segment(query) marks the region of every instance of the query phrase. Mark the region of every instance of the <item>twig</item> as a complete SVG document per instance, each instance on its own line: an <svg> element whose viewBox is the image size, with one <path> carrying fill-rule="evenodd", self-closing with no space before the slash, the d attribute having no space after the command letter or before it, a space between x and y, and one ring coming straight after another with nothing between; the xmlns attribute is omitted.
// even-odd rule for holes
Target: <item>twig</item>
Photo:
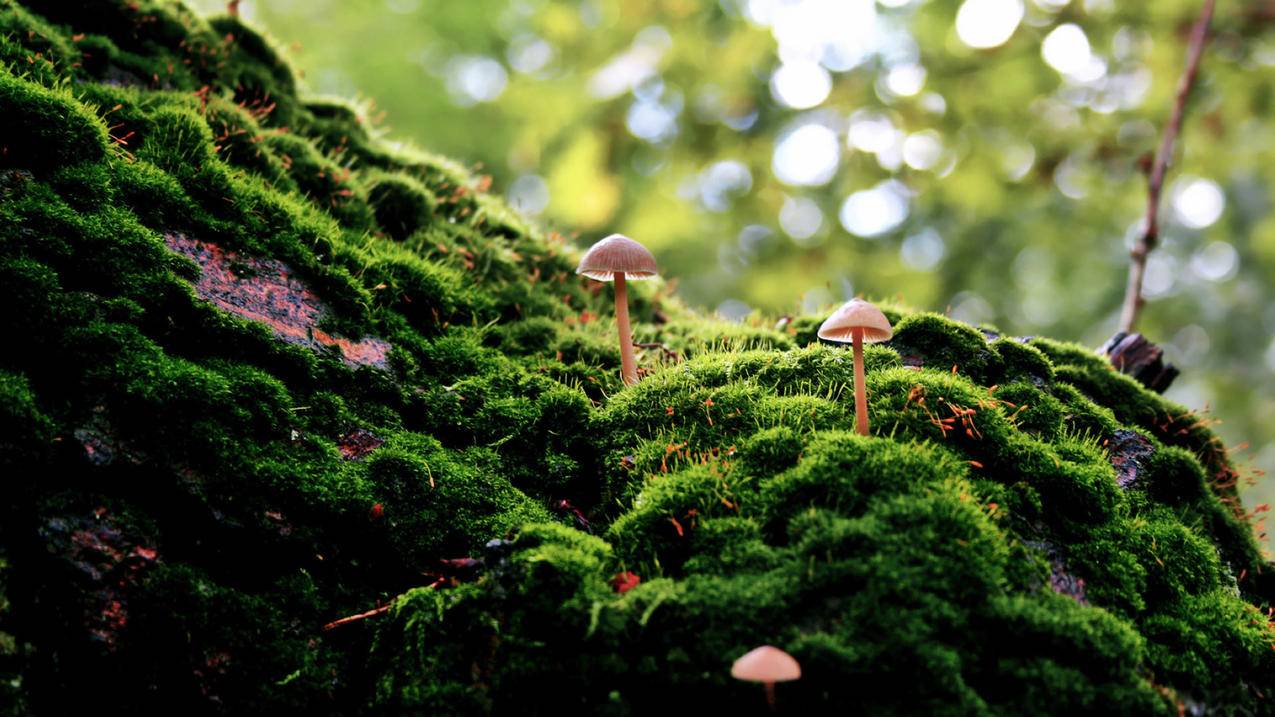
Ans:
<svg viewBox="0 0 1275 717"><path fill-rule="evenodd" d="M328 623L323 626L323 631L328 631L337 627L354 622L363 620L386 612L390 610L401 595L392 599L386 604L362 613L338 619ZM436 577L435 581L424 587L435 589L447 581L446 577L437 575L432 573L424 573L428 577Z"/></svg>
<svg viewBox="0 0 1275 717"><path fill-rule="evenodd" d="M656 342L648 343L638 343L636 342L632 345L637 348L646 349L659 349L668 357L676 361L680 361L681 357L680 353L667 347L665 344Z"/></svg>
<svg viewBox="0 0 1275 717"><path fill-rule="evenodd" d="M393 602L387 604L369 611L335 620L324 625L322 629L328 631L343 625L373 617L388 611L393 606Z"/></svg>
<svg viewBox="0 0 1275 717"><path fill-rule="evenodd" d="M1148 254L1157 246L1159 238L1158 213L1165 175L1173 154L1175 142L1183 121L1186 103L1197 77L1215 5L1215 0L1205 0L1200 15L1191 32L1187 65L1179 82L1175 104L1148 178L1148 200L1143 232L1130 253L1131 261L1129 276L1120 319L1120 331L1132 333L1145 300L1142 295L1142 288Z"/></svg>

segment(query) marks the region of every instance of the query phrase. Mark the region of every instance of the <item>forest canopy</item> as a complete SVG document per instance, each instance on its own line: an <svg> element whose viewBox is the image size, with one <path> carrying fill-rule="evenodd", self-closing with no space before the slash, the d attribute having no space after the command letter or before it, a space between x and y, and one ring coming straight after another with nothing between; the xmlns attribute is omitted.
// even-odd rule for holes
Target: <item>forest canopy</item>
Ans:
<svg viewBox="0 0 1275 717"><path fill-rule="evenodd" d="M1116 325L1130 247L1144 219L1146 167L1168 119L1199 2L1182 0L473 0L461 3L426 0L249 2L240 11L282 41L312 92L362 98L393 136L481 166L517 209L589 241L616 230L638 238L654 250L685 300L737 319L757 310L773 316L810 310L859 294L890 299L1020 335L1047 334L1100 346ZM1141 328L1183 372L1168 397L1226 420L1217 429L1231 443L1253 446L1236 457L1243 463L1275 470L1275 426L1259 417L1275 415L1275 303L1268 300L1275 263L1275 219L1271 205L1275 12L1268 3L1221 4L1165 187L1161 245L1150 258ZM1261 504L1271 492L1260 487L1245 500ZM224 10L222 0L200 0L205 11Z"/></svg>

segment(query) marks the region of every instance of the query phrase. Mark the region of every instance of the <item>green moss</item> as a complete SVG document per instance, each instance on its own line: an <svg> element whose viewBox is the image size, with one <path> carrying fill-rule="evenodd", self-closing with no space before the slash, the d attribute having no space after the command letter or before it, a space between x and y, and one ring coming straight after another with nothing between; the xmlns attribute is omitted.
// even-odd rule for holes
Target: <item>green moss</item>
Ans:
<svg viewBox="0 0 1275 717"><path fill-rule="evenodd" d="M786 350L794 347L795 343L788 335L765 328L736 322L692 320L671 322L658 328L658 335L638 336L637 341L660 338L670 349L688 356L709 352L720 352L762 350Z"/></svg>
<svg viewBox="0 0 1275 717"><path fill-rule="evenodd" d="M1156 502L1176 507L1195 504L1209 499L1209 489L1205 475L1198 461L1187 451L1176 448L1160 448L1147 457L1143 466L1144 488Z"/></svg>
<svg viewBox="0 0 1275 717"><path fill-rule="evenodd" d="M1050 442L1059 437L1064 429L1064 421L1071 425L1072 414L1067 413L1066 405L1053 396L1029 383L1019 381L999 386L993 394L994 399L1002 403L1009 412L1010 419L1019 430Z"/></svg>
<svg viewBox="0 0 1275 717"><path fill-rule="evenodd" d="M41 175L68 164L99 159L111 150L105 126L91 110L80 103L66 90L52 90L17 77L7 72L0 73L0 134L3 138L3 166L27 169Z"/></svg>
<svg viewBox="0 0 1275 717"><path fill-rule="evenodd" d="M372 223L373 213L369 206L365 190L354 180L350 169L339 164L321 152L307 139L291 134L266 134L262 142L263 146L277 157L303 194L347 225L361 229L369 227Z"/></svg>
<svg viewBox="0 0 1275 717"><path fill-rule="evenodd" d="M936 314L913 314L903 319L895 326L890 345L903 356L918 359L927 367L939 370L950 370L966 374L978 381L993 382L1003 369L1003 362L998 353L988 345L982 333L977 329Z"/></svg>
<svg viewBox="0 0 1275 717"><path fill-rule="evenodd" d="M993 342L991 346L999 356L1003 364L1002 381L1017 380L1026 380L1037 385L1052 383L1054 376L1053 366L1040 350L1016 340L1002 338Z"/></svg>
<svg viewBox="0 0 1275 717"><path fill-rule="evenodd" d="M1210 703L1226 702L1240 709L1263 710L1265 697L1251 690L1252 681L1274 667L1270 622L1250 605L1223 590L1185 599L1161 615L1147 619L1143 624L1148 644L1148 661L1162 678L1173 683L1194 685L1197 698Z"/></svg>
<svg viewBox="0 0 1275 717"><path fill-rule="evenodd" d="M50 452L54 429L54 424L51 418L42 411L27 379L23 376L0 371L0 464L8 471L24 470L39 463Z"/></svg>
<svg viewBox="0 0 1275 717"><path fill-rule="evenodd" d="M435 208L435 199L420 183L408 176L401 174L380 173L373 176L368 186L368 200L373 210L378 225L393 239L403 240L422 227L428 226L432 219Z"/></svg>
<svg viewBox="0 0 1275 717"><path fill-rule="evenodd" d="M391 527L392 540L404 558L423 564L428 556L454 556L463 555L525 523L549 520L546 510L511 486L497 471L498 463L493 456L475 448L454 458L438 451L425 452L419 440L408 439L412 448L397 448L394 443L377 451L367 462L365 479Z"/></svg>
<svg viewBox="0 0 1275 717"><path fill-rule="evenodd" d="M384 247L364 266L364 282L374 282L376 306L391 308L406 318L416 330L427 336L443 330L445 324L462 321L474 311L474 300L460 273L447 266L425 260L415 253L396 247Z"/></svg>
<svg viewBox="0 0 1275 717"><path fill-rule="evenodd" d="M632 296L643 381L622 386L610 293L573 275L576 251L515 215L468 170L447 159L382 143L354 107L298 97L294 75L271 43L231 17L206 22L175 2L35 2L0 4L0 59L24 73L0 72L7 152L0 173L0 306L0 330L19 347L0 355L0 462L11 490L0 524L5 631L0 646L23 646L0 670L23 687L23 710L53 714L98 709L101 693L134 712L678 713L693 705L760 711L760 691L728 677L731 659L762 642L782 646L802 661L804 679L779 687L780 704L797 713L1172 714L1187 696L1210 709L1259 712L1272 684L1269 568L1236 506L1235 469L1206 423L1116 372L1089 348L1037 338L1023 344L942 317L885 305L896 338L865 348L871 435L855 435L851 352L815 340L821 316L733 323L700 317L654 286ZM301 316L301 334L387 342L383 364L354 366L334 351L279 341L280 325ZM235 260L232 280L181 256L166 248L180 234ZM287 292L262 304L257 266L287 273ZM393 610L323 631L322 624L394 600ZM440 559L481 559L467 570Z"/></svg>
<svg viewBox="0 0 1275 717"><path fill-rule="evenodd" d="M949 478L962 476L966 469L944 453L935 451L924 445L890 444L881 447L869 438L856 435L826 432L808 447L799 466L762 483L762 500L768 506L767 521L769 525L788 522L799 513L814 506L825 507L850 516L857 516L876 495L906 493L915 485L940 483Z"/></svg>
<svg viewBox="0 0 1275 717"><path fill-rule="evenodd" d="M209 25L214 32L229 39L235 51L246 56L241 68L250 68L269 77L266 86L272 88L285 99L291 97L296 92L294 71L268 39L258 32L242 23L237 17L220 16L211 19Z"/></svg>
<svg viewBox="0 0 1275 717"><path fill-rule="evenodd" d="M285 191L294 191L298 188L289 175L289 170L284 158L266 146L263 140L268 130L263 130L253 115L246 109L222 97L211 97L204 109L204 117L213 137L213 145L219 157L229 163L254 173L269 181L272 185Z"/></svg>
<svg viewBox="0 0 1275 717"><path fill-rule="evenodd" d="M213 158L213 136L208 124L200 117L191 111L165 107L150 117L146 131L144 143L137 153L138 158L150 162L167 173L179 176L202 169Z"/></svg>

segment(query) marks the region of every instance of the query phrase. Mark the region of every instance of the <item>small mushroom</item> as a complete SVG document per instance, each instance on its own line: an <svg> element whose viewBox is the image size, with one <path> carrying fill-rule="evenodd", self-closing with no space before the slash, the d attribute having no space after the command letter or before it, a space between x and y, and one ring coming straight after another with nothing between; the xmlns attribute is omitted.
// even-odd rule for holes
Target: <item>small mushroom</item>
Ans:
<svg viewBox="0 0 1275 717"><path fill-rule="evenodd" d="M865 341L871 343L889 340L893 333L889 321L877 307L869 302L856 298L845 303L820 326L818 337L824 340L842 343L853 342L853 350L856 427L859 434L868 436L869 428L866 399L865 375L862 346Z"/></svg>
<svg viewBox="0 0 1275 717"><path fill-rule="evenodd" d="M769 645L763 645L752 650L737 659L732 665L731 674L736 679L763 683L766 693L767 703L772 710L776 709L774 687L775 683L795 680L801 678L801 668L795 658L779 648Z"/></svg>
<svg viewBox="0 0 1275 717"><path fill-rule="evenodd" d="M619 234L612 234L591 246L580 261L576 273L600 281L615 281L616 316L619 334L623 380L626 385L636 384L638 380L628 310L626 280L652 279L658 275L658 267L652 253L638 242Z"/></svg>

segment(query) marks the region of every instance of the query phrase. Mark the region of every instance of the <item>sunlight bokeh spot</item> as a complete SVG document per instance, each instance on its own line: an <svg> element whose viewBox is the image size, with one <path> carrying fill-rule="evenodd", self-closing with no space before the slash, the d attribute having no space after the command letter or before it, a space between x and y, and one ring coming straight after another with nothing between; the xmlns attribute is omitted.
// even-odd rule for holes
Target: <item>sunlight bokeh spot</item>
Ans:
<svg viewBox="0 0 1275 717"><path fill-rule="evenodd" d="M901 141L901 134L888 115L868 110L858 110L851 116L847 136L848 145L852 148L872 153L882 152Z"/></svg>
<svg viewBox="0 0 1275 717"><path fill-rule="evenodd" d="M907 237L900 246L900 259L910 268L920 271L930 271L936 268L946 253L946 245L939 233L930 227L918 233Z"/></svg>
<svg viewBox="0 0 1275 717"><path fill-rule="evenodd" d="M666 101L638 98L630 107L626 117L626 125L632 135L651 143L656 144L672 139L678 132L677 118L680 111L680 99L675 96Z"/></svg>
<svg viewBox="0 0 1275 717"><path fill-rule="evenodd" d="M779 213L779 223L784 232L799 246L807 246L815 242L810 241L823 226L823 213L817 204L811 199L804 197L787 197Z"/></svg>
<svg viewBox="0 0 1275 717"><path fill-rule="evenodd" d="M1000 167L1006 178L1013 182L1018 182L1025 178L1035 163L1036 153L1032 144L1022 141L1011 140L1000 143Z"/></svg>
<svg viewBox="0 0 1275 717"><path fill-rule="evenodd" d="M507 73L502 64L496 60L485 56L457 56L449 62L446 71L446 86L455 101L463 107L496 100L503 92L507 83Z"/></svg>
<svg viewBox="0 0 1275 717"><path fill-rule="evenodd" d="M725 160L715 163L701 173L699 183L700 200L705 208L715 212L723 212L730 209L732 199L748 193L752 186L752 176L746 165L736 160Z"/></svg>
<svg viewBox="0 0 1275 717"><path fill-rule="evenodd" d="M919 170L929 170L934 168L943 157L943 146L940 133L933 130L923 130L923 131L911 134L904 141L902 147L902 154L904 162L911 168Z"/></svg>
<svg viewBox="0 0 1275 717"><path fill-rule="evenodd" d="M610 99L631 90L655 75L658 64L672 44L672 39L667 30L659 26L649 26L638 33L629 49L615 57L596 71L589 79L588 88L591 95L600 99Z"/></svg>
<svg viewBox="0 0 1275 717"><path fill-rule="evenodd" d="M844 228L850 233L860 237L871 238L880 236L896 228L906 220L909 212L909 192L903 184L894 180L888 180L878 184L871 188L853 193L846 198L840 209L839 218Z"/></svg>
<svg viewBox="0 0 1275 717"><path fill-rule="evenodd" d="M778 46L779 57L785 62L800 60L819 61L828 60L830 70L845 71L858 65L877 49L880 37L874 0L788 0L775 4L768 22Z"/></svg>
<svg viewBox="0 0 1275 717"><path fill-rule="evenodd" d="M991 304L980 294L970 291L962 291L953 296L950 302L950 310L948 314L953 319L973 325L985 324L994 320L996 313Z"/></svg>
<svg viewBox="0 0 1275 717"><path fill-rule="evenodd" d="M893 66L886 75L885 83L888 90L893 94L900 97L912 97L919 93L924 86L927 72L923 66L913 63Z"/></svg>
<svg viewBox="0 0 1275 717"><path fill-rule="evenodd" d="M1183 178L1175 182L1172 194L1172 204L1174 215L1181 224L1192 229L1204 229L1216 223L1224 211L1226 202L1225 196L1218 184L1212 180L1201 178Z"/></svg>
<svg viewBox="0 0 1275 717"><path fill-rule="evenodd" d="M1065 75L1076 75L1083 72L1091 58L1091 49L1087 36L1079 26L1073 23L1067 23L1058 26L1046 36L1042 43L1041 51L1044 61L1058 72Z"/></svg>
<svg viewBox="0 0 1275 717"><path fill-rule="evenodd" d="M832 81L829 72L816 62L808 61L798 61L781 64L772 75L770 85L772 96L783 105L795 109L807 109L817 106L827 99L832 89Z"/></svg>
<svg viewBox="0 0 1275 717"><path fill-rule="evenodd" d="M1089 190L1087 183L1086 167L1083 159L1079 158L1074 154L1070 154L1056 168L1054 172L1054 184L1064 196L1074 200L1081 200L1088 196Z"/></svg>
<svg viewBox="0 0 1275 717"><path fill-rule="evenodd" d="M970 47L977 49L988 49L1000 46L1009 40L1020 23L1024 14L1024 8L1021 0L965 0L958 11L956 18L956 31L960 40Z"/></svg>
<svg viewBox="0 0 1275 717"><path fill-rule="evenodd" d="M512 68L516 71L523 74L533 74L542 70L553 58L555 51L553 46L543 39L535 35L527 33L515 37L511 42L506 52L506 58Z"/></svg>
<svg viewBox="0 0 1275 717"><path fill-rule="evenodd" d="M550 198L550 191L547 183L541 176L534 174L525 174L520 176L511 183L506 195L511 206L528 216L536 216L543 212L548 205Z"/></svg>
<svg viewBox="0 0 1275 717"><path fill-rule="evenodd" d="M1168 295L1175 290L1179 268L1179 261L1174 257L1161 251L1151 254L1147 261L1143 286L1143 294L1148 298L1156 298Z"/></svg>
<svg viewBox="0 0 1275 717"><path fill-rule="evenodd" d="M1224 241L1213 241L1201 248L1192 255L1189 264L1191 271L1197 276L1208 281L1217 282L1224 281L1233 277L1238 269L1239 259L1238 253L1232 244Z"/></svg>
<svg viewBox="0 0 1275 717"><path fill-rule="evenodd" d="M836 134L830 129L818 123L803 123L781 134L776 144L772 161L772 169L777 179L782 183L794 186L816 186L826 184L835 174L839 163L840 149Z"/></svg>

